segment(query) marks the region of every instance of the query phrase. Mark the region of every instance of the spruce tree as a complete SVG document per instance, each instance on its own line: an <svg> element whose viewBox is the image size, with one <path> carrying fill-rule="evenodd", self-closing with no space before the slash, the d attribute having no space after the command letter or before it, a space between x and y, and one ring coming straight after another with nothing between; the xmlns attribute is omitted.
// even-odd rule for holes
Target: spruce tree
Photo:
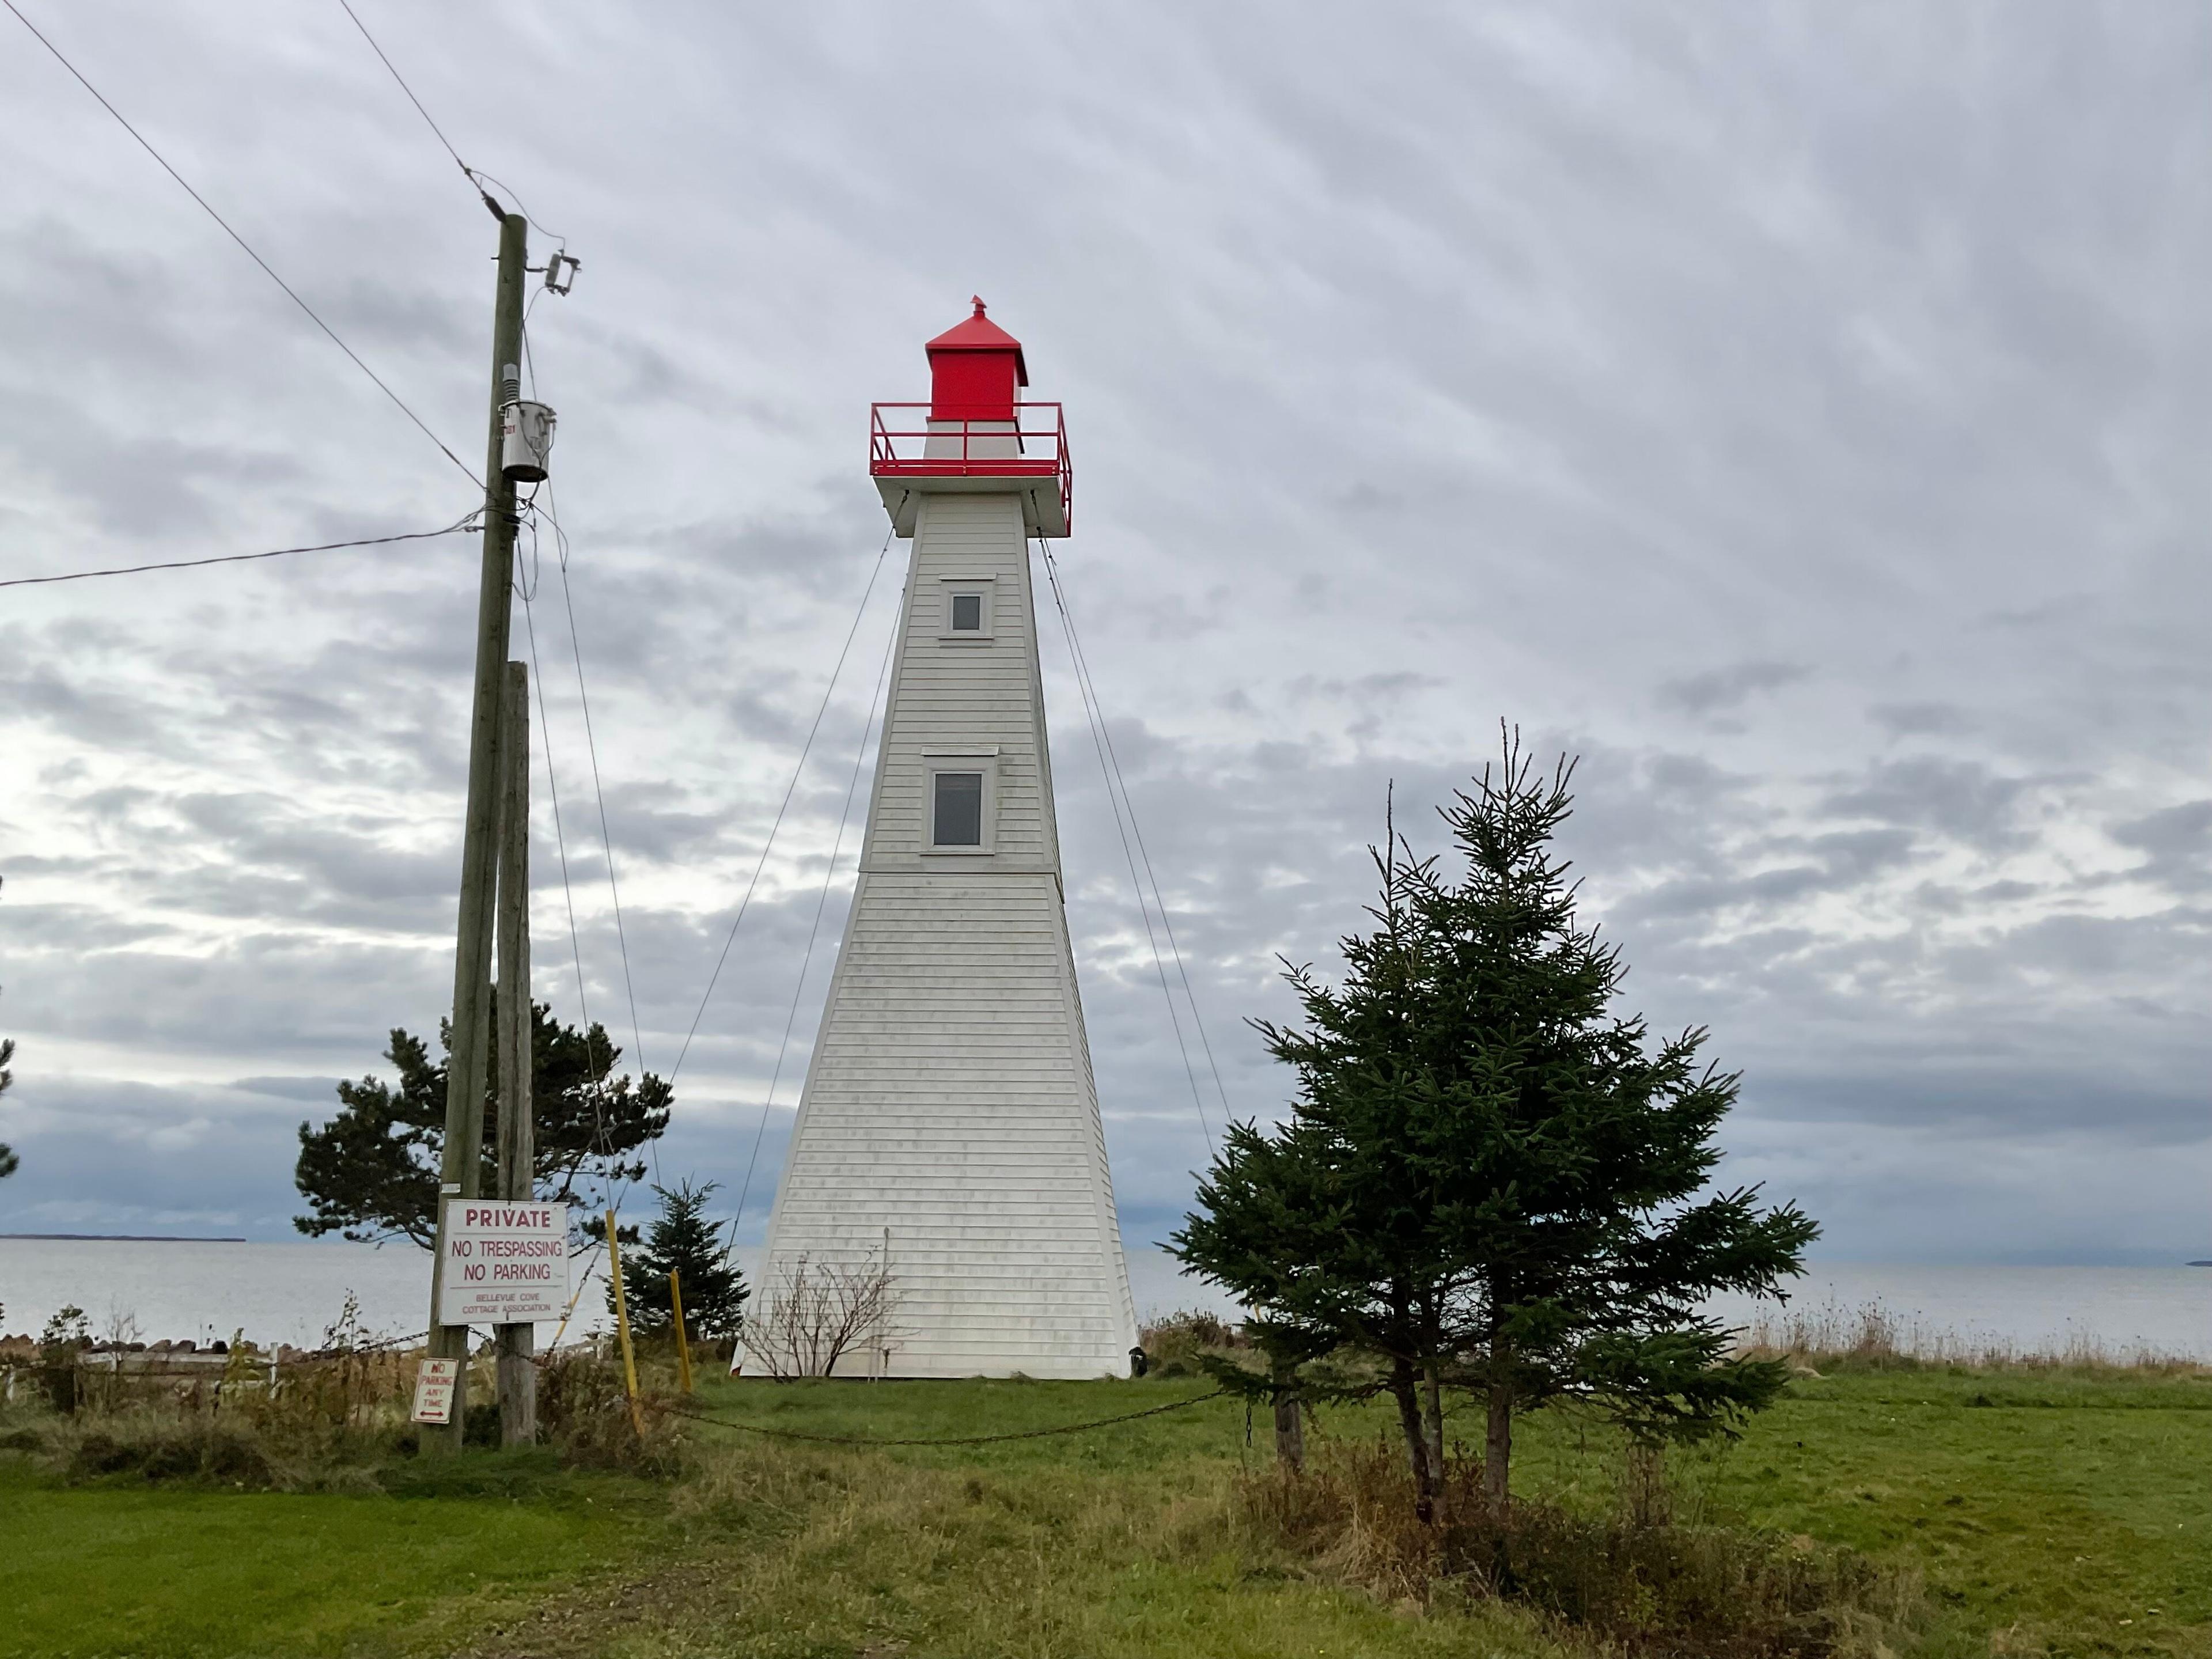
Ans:
<svg viewBox="0 0 2212 1659"><path fill-rule="evenodd" d="M1755 1189L1708 1190L1721 1154L1713 1137L1737 1094L1738 1078L1700 1061L1704 1030L1653 1043L1642 1018L1614 1012L1624 968L1618 949L1577 921L1575 885L1551 845L1571 810L1570 762L1540 775L1509 735L1501 763L1440 811L1465 870L1450 878L1392 834L1376 860L1382 887L1373 932L1345 939L1342 987L1291 969L1305 1018L1297 1027L1257 1027L1297 1079L1291 1120L1272 1133L1243 1125L1230 1137L1176 1244L1181 1259L1245 1299L1262 1325L1310 1352L1350 1347L1384 1360L1425 1519L1441 1478L1443 1392L1471 1389L1486 1409L1484 1494L1494 1516L1505 1513L1515 1415L1565 1397L1592 1402L1647 1443L1729 1431L1738 1416L1771 1402L1784 1381L1778 1364L1728 1358L1730 1334L1701 1309L1717 1291L1778 1297L1818 1229L1793 1206L1762 1207Z"/></svg>
<svg viewBox="0 0 2212 1659"><path fill-rule="evenodd" d="M678 1275L687 1338L735 1339L742 1330L744 1304L750 1293L720 1237L719 1226L705 1218L704 1208L717 1183L694 1184L687 1180L671 1188L654 1187L660 1212L647 1227L640 1246L623 1255L623 1279L628 1313L635 1329L647 1333L672 1330L674 1321L669 1273ZM611 1285L606 1294L610 1314L615 1308Z"/></svg>

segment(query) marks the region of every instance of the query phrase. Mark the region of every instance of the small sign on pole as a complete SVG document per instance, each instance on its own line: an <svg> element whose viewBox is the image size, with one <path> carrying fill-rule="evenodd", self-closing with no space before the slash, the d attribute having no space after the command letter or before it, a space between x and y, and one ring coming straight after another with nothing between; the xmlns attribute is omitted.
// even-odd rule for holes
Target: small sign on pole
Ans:
<svg viewBox="0 0 2212 1659"><path fill-rule="evenodd" d="M431 1358L420 1361L410 1419L418 1424L445 1425L452 1422L454 1397L461 1362L456 1359Z"/></svg>
<svg viewBox="0 0 2212 1659"><path fill-rule="evenodd" d="M440 1317L443 1325L504 1325L561 1319L569 1295L567 1205L448 1198L444 1251L441 1262Z"/></svg>

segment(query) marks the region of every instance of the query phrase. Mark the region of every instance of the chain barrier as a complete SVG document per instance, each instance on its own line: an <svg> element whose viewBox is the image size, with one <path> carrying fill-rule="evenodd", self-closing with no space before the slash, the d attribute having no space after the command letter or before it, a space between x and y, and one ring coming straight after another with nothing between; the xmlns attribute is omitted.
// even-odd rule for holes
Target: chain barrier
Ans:
<svg viewBox="0 0 2212 1659"><path fill-rule="evenodd" d="M775 1438L811 1443L875 1448L973 1446L1048 1437L1084 1431L1172 1413L1224 1397L1231 1391L1220 1388L1209 1394L1118 1415L1077 1424L997 1435L945 1437L880 1438L836 1436L775 1428L713 1417L697 1411L669 1407L669 1413L686 1419Z"/></svg>

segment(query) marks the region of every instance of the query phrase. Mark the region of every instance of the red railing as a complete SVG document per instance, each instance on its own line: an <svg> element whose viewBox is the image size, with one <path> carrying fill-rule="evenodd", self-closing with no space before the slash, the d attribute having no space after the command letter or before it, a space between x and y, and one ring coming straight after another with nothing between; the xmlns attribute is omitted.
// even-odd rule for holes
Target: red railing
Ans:
<svg viewBox="0 0 2212 1659"><path fill-rule="evenodd" d="M929 402L872 404L870 464L871 476L902 477L959 477L1057 479L1064 518L1072 508L1072 472L1062 408L1059 403L1016 404L1014 421L932 420Z"/></svg>

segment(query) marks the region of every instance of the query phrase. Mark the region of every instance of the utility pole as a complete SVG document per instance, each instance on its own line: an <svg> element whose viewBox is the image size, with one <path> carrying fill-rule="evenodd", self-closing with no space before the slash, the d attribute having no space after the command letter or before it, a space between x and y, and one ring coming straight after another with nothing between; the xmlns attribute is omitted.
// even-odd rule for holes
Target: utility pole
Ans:
<svg viewBox="0 0 2212 1659"><path fill-rule="evenodd" d="M520 214L501 214L495 301L477 633L442 1166L430 1304L429 1356L459 1360L452 1423L444 1436L426 1431L422 1445L459 1449L464 1438L469 1327L442 1324L439 1286L447 1243L448 1201L481 1196L483 1117L490 1047L489 1009L494 924L502 691L508 653L512 558L516 525L514 488L503 476L502 412L520 358L528 222Z"/></svg>
<svg viewBox="0 0 2212 1659"><path fill-rule="evenodd" d="M534 1199L533 1053L529 927L529 722L527 667L521 661L507 663L500 763L502 771L498 889L496 1036L499 1110L496 1133L500 1199L526 1203ZM525 1322L495 1328L496 1365L502 1444L535 1444L537 1428L533 1323Z"/></svg>

